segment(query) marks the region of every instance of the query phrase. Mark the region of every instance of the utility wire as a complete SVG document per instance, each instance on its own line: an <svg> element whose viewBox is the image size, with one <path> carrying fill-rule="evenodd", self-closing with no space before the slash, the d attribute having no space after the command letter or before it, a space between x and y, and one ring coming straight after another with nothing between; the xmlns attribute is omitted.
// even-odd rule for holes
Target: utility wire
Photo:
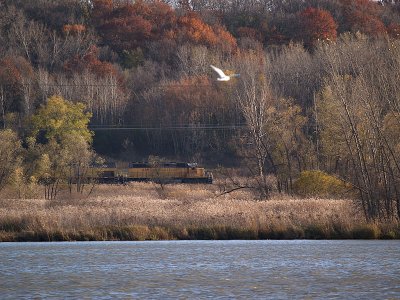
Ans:
<svg viewBox="0 0 400 300"><path fill-rule="evenodd" d="M19 85L26 86L36 86L59 87L118 87L118 85L112 84L46 84L24 83L21 83L17 84L1 84L0 86L6 87L9 86Z"/></svg>
<svg viewBox="0 0 400 300"><path fill-rule="evenodd" d="M0 86L4 86L3 87L19 85L24 86L35 86L60 87L112 87L119 87L119 85L115 84L71 84L41 83L26 83L10 84L4 83L6 84L0 84ZM154 88L158 89L172 87L209 87L213 85L201 84L161 84L163 85L154 86L150 86L149 89L153 89Z"/></svg>
<svg viewBox="0 0 400 300"><path fill-rule="evenodd" d="M146 130L150 131L173 130L233 130L244 129L248 128L248 125L237 125L202 125L196 126L192 125L188 126L177 126L153 127L149 127L131 126L133 127L125 126L120 127L114 126L89 126L88 129L95 131L104 131L108 130L112 131L117 130L125 130L123 131L131 130L135 131Z"/></svg>

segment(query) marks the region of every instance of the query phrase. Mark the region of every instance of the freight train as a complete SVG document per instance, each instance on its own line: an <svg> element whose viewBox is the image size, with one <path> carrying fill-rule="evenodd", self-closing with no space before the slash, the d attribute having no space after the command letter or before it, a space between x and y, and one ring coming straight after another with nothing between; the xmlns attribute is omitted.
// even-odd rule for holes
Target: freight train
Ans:
<svg viewBox="0 0 400 300"><path fill-rule="evenodd" d="M187 163L173 162L153 164L146 162L132 162L134 163L124 164L109 163L94 165L90 168L89 177L101 183L122 183L136 181L151 181L163 183L206 183L211 184L213 181L213 175L202 167L198 167L197 163Z"/></svg>

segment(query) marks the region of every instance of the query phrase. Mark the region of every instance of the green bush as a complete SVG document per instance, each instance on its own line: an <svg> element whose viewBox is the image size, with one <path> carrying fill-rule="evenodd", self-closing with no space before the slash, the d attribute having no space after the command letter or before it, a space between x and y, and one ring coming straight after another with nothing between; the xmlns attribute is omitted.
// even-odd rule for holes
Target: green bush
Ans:
<svg viewBox="0 0 400 300"><path fill-rule="evenodd" d="M351 195L354 190L351 185L339 179L334 176L328 174L321 171L313 170L301 172L299 178L295 181L293 186L293 190L295 194L303 197L317 197L322 198L335 197L339 198L352 196Z"/></svg>

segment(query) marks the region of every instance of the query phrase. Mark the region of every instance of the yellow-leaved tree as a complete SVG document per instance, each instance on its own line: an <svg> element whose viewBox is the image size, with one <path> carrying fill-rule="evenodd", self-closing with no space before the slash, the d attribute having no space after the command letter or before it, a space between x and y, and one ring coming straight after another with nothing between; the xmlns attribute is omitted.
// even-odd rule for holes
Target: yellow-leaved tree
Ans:
<svg viewBox="0 0 400 300"><path fill-rule="evenodd" d="M31 136L36 137L38 142L45 143L51 141L61 142L66 136L73 135L82 137L86 142L90 144L92 140L93 133L87 128L91 117L91 113L85 112L85 105L81 103L73 103L64 99L60 96L53 96L48 99L47 103L38 110L37 113L32 116L31 120L32 132Z"/></svg>
<svg viewBox="0 0 400 300"><path fill-rule="evenodd" d="M53 96L48 99L47 103L43 106L32 116L30 121L31 129L31 133L29 139L29 149L32 154L32 158L35 162L36 175L45 186L45 199L54 199L58 193L63 184L67 184L71 193L75 183L77 192L83 192L84 182L90 163L93 161L94 155L91 145L93 133L87 128L91 117L90 113L85 112L85 106L79 102L75 104L66 100L59 96Z"/></svg>

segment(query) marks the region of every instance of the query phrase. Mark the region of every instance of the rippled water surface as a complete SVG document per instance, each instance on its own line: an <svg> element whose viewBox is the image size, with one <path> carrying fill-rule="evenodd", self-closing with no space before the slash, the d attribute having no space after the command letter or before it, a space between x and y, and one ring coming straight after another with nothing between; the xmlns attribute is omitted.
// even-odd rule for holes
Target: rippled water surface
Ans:
<svg viewBox="0 0 400 300"><path fill-rule="evenodd" d="M233 299L305 299L333 298L342 299L400 299L400 241L167 241L163 242L99 242L75 243L0 243L0 299L33 298L37 299L50 298L109 299L166 299L170 298L191 299L218 298Z"/></svg>

